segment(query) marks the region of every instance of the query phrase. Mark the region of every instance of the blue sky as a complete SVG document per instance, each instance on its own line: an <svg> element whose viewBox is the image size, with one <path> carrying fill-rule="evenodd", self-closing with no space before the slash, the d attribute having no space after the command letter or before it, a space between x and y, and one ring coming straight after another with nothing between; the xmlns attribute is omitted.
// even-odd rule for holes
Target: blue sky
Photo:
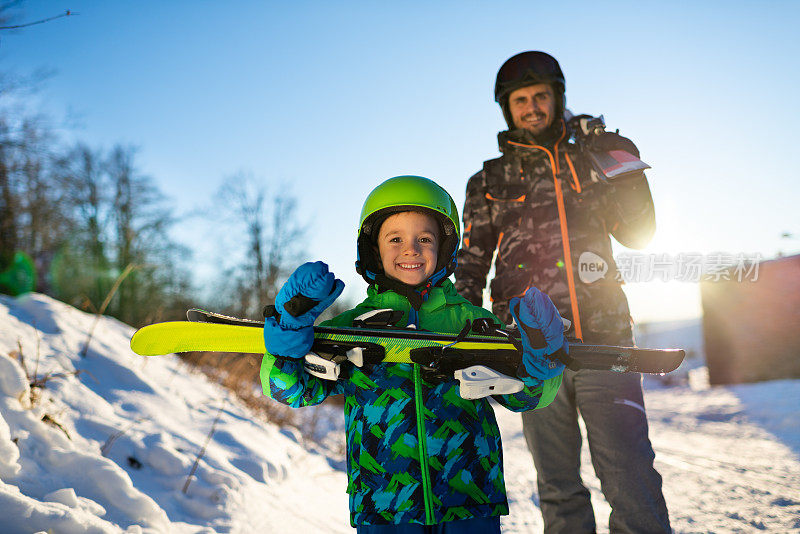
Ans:
<svg viewBox="0 0 800 534"><path fill-rule="evenodd" d="M357 300L364 286L353 270L357 218L365 195L383 179L400 174L420 174L438 180L462 206L466 179L497 153L496 133L505 126L492 94L495 73L505 59L521 50L545 50L559 59L567 79L567 106L577 113L604 114L608 126L633 139L652 168L648 174L656 204L658 232L647 253L758 253L766 257L800 251L799 183L791 146L799 123L800 43L796 29L800 16L799 2L405 2L401 3L353 2L25 1L20 11L25 21L73 10L81 14L0 36L0 68L22 74L43 67L54 71L31 106L52 116L65 139L80 139L100 148L122 142L139 146L139 165L172 200L178 214L212 204L222 178L243 170L274 190L287 184L299 201L298 219L309 222L308 258L326 260L349 286L348 297ZM634 317L643 320L691 317L700 312L694 284L653 282L627 285ZM215 252L226 248L195 221L178 228L175 235L196 249L199 273L213 270Z"/></svg>

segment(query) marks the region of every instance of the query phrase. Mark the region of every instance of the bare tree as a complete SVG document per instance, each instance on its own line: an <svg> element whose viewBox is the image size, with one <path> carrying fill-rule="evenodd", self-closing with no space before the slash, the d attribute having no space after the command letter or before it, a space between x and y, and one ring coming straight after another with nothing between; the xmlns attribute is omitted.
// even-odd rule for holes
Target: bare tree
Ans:
<svg viewBox="0 0 800 534"><path fill-rule="evenodd" d="M256 182L252 177L241 172L226 179L223 183L218 196L227 220L242 229L241 233L233 232L241 237L242 244L239 248L244 257L240 264L229 269L225 275L228 280L228 298L225 306L229 312L246 316L259 316L264 305L272 303L284 279L298 265L304 248L303 243L306 230L296 219L296 201L289 193L281 192L269 198L264 184Z"/></svg>
<svg viewBox="0 0 800 534"><path fill-rule="evenodd" d="M166 205L166 201L150 178L139 173L135 163L136 151L133 147L115 146L108 155L79 143L60 160L58 170L59 182L65 194L62 206L70 213L73 226L68 240L60 250L53 272L56 297L93 312L102 310L130 324L139 325L168 317L175 318L184 312L188 302L192 300L188 272L183 266L182 258L189 258L190 253L168 236L175 221Z"/></svg>
<svg viewBox="0 0 800 534"><path fill-rule="evenodd" d="M56 268L52 270L56 296L75 305L87 308L96 308L104 299L113 283L109 256L108 231L111 215L110 196L108 192L110 184L104 169L103 154L98 150L94 150L82 143L79 143L57 160L55 174L62 197L59 204L64 213L68 214L71 224L68 235L57 254Z"/></svg>
<svg viewBox="0 0 800 534"><path fill-rule="evenodd" d="M115 273L120 273L131 265L137 266L135 270L120 287L116 297L109 309L112 314L134 326L155 318L174 313L176 307L183 307L186 301L189 285L187 272L183 269L181 259L190 257L188 250L174 242L169 235L170 228L175 224L175 220L165 205L165 198L153 184L152 179L139 173L134 163L136 149L130 147L116 146L110 154L106 168L113 193L113 261Z"/></svg>
<svg viewBox="0 0 800 534"><path fill-rule="evenodd" d="M108 313L134 325L165 317L176 317L192 299L188 273L182 260L191 254L170 238L169 231L176 221L167 208L165 200L150 178L142 175L135 166L136 150L130 147L116 146L108 155L81 144L65 151L43 117L27 112L26 96L42 78L41 72L27 78L11 77L0 71L0 271L5 270L20 249L34 258L40 274L37 290L94 312L108 299ZM113 299L109 299L110 291L122 273L131 273L121 281ZM7 18L8 3L0 3L0 26Z"/></svg>
<svg viewBox="0 0 800 534"><path fill-rule="evenodd" d="M58 249L64 241L72 223L60 204L62 193L55 178L56 146L55 137L39 117L25 119L21 126L22 148L19 152L19 171L22 188L23 202L21 214L23 217L22 222L26 230L21 237L21 248L30 252L42 270L47 270L54 251ZM40 277L40 284L45 282L46 278ZM40 285L39 290L45 289Z"/></svg>
<svg viewBox="0 0 800 534"><path fill-rule="evenodd" d="M17 197L14 192L11 173L9 166L9 155L12 143L10 138L8 125L4 117L0 117L0 271L11 262L14 254L17 249L17 226L16 221L18 209Z"/></svg>
<svg viewBox="0 0 800 534"><path fill-rule="evenodd" d="M10 261L16 251L23 251L33 257L40 271L47 272L54 252L64 240L69 224L58 203L60 192L53 178L55 138L40 116L24 116L19 109L10 110L2 108L0 115L0 269ZM47 291L47 278L40 275L36 290Z"/></svg>
<svg viewBox="0 0 800 534"><path fill-rule="evenodd" d="M50 178L55 140L43 117L29 112L25 102L26 97L38 89L38 84L46 77L46 73L39 72L26 76L13 75L0 71L0 271L9 264L17 251L23 250L36 257L38 264L47 259L40 253L44 244L54 238L60 228L53 217L59 215L53 210L46 210L44 199L53 195ZM8 9L11 3L0 4L0 23L9 19Z"/></svg>

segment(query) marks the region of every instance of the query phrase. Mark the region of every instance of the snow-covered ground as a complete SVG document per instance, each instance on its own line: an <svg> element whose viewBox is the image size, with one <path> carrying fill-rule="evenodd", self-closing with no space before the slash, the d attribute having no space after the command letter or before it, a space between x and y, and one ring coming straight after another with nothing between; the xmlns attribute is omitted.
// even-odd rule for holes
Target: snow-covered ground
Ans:
<svg viewBox="0 0 800 534"><path fill-rule="evenodd" d="M353 532L348 523L346 479L341 460L341 412L324 406L320 415L330 422L331 437L322 444L306 442L297 431L262 421L223 390L173 356L144 358L134 355L127 346L133 329L107 317L97 324L86 358L79 356L95 318L40 294L18 299L0 296L0 533L56 532L60 533L141 532L156 533ZM800 380L709 388L696 358L673 386L650 377L645 383L650 428L674 529L678 532L800 532ZM541 518L536 506L535 473L521 433L519 415L497 409L503 435L511 515L503 519L504 532L524 533L541 531ZM592 472L587 450L582 472L595 500L600 531L606 531L608 510ZM29 381L50 374L45 387L30 389ZM19 364L21 351L29 377Z"/></svg>

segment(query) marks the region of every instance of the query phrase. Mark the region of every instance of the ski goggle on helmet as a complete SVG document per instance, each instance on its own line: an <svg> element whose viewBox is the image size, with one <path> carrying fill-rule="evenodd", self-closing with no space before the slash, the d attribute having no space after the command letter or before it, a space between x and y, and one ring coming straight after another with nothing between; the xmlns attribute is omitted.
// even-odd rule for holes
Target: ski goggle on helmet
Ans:
<svg viewBox="0 0 800 534"><path fill-rule="evenodd" d="M376 249L377 234L382 223L392 214L408 211L418 211L430 215L438 222L441 233L441 241L437 261L437 270L427 282L434 287L454 272L456 265L456 254L460 238L460 228L457 208L453 200L447 192L432 180L419 176L398 176L389 179L378 186L370 193L365 201L361 212L358 233L356 270L369 284L382 282L383 270Z"/></svg>

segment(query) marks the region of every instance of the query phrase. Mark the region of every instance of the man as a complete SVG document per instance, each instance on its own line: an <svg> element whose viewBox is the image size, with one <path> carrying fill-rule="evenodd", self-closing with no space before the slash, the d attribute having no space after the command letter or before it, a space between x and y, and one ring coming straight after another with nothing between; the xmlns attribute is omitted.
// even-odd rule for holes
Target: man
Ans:
<svg viewBox="0 0 800 534"><path fill-rule="evenodd" d="M495 251L495 275L490 285L494 313L509 323L508 301L533 285L549 295L564 317L571 320L575 336L588 343L629 345L633 343L629 309L618 280L609 234L626 247L641 248L651 239L655 226L652 198L633 143L618 135L587 127L589 116L565 121L565 81L557 60L543 52L524 52L508 59L497 74L495 95L510 130L499 133L501 157L489 161L468 181L464 214L465 229L455 277L459 293L479 305ZM547 533L594 532L595 521L589 492L581 481L579 471L582 440L578 424L578 412L584 420L593 465L612 510L609 520L611 532L670 532L669 518L661 489L661 478L653 466L654 453L649 440L640 375L586 370L575 372L566 369L557 398L547 409L523 414L523 430L537 470L540 504ZM598 156L611 154L633 163L633 172L607 179Z"/></svg>

